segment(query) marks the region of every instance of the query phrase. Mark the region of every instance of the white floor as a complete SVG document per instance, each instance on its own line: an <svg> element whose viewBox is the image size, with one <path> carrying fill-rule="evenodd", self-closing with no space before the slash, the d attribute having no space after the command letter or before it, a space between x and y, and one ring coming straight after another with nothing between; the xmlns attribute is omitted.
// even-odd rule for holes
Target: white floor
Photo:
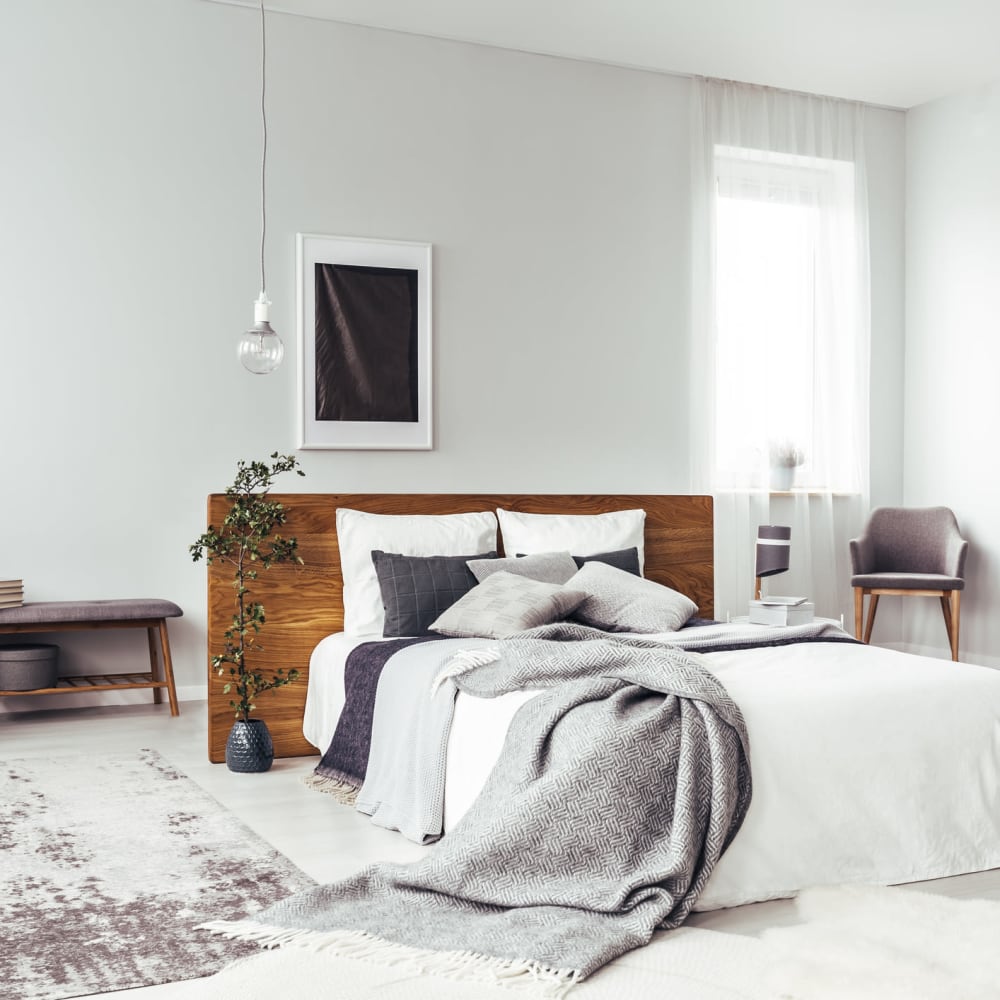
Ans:
<svg viewBox="0 0 1000 1000"><path fill-rule="evenodd" d="M95 756L150 748L158 751L318 882L326 882L351 874L369 862L381 860L407 861L427 850L374 826L363 816L302 784L301 779L317 764L317 757L277 760L270 772L258 775L232 774L224 765L208 763L205 703L181 702L181 716L172 719L166 706L134 705L0 714L0 743L2 760L83 753ZM753 936L768 926L797 922L791 902L783 900L693 915L689 925ZM1000 899L1000 870L918 884L917 888L955 897ZM109 998L180 1000L189 990L183 983L102 995Z"/></svg>

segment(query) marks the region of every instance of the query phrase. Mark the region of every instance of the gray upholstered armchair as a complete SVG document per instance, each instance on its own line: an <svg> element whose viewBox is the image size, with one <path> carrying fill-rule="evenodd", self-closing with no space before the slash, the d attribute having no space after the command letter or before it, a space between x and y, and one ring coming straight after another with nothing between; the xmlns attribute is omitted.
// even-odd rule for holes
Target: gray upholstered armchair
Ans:
<svg viewBox="0 0 1000 1000"><path fill-rule="evenodd" d="M969 543L961 537L953 511L946 507L902 508L879 507L873 510L861 536L850 541L855 601L855 626L857 638L869 643L879 598L883 595L912 596L937 596L941 602L953 660L958 660L961 591L964 587L964 572ZM869 608L863 636L862 629L865 596L869 596Z"/></svg>

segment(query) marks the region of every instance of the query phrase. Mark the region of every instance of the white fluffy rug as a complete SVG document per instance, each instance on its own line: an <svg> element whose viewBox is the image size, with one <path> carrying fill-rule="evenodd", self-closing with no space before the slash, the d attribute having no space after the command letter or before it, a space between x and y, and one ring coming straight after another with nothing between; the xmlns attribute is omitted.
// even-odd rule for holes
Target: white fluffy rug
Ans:
<svg viewBox="0 0 1000 1000"><path fill-rule="evenodd" d="M1000 1000L1000 902L962 901L901 888L834 888L808 890L795 903L803 923L765 930L760 938L693 928L659 934L649 946L627 954L569 992L569 1000L639 1000L662 997L671 1000ZM190 1000L262 1000L286 996L322 1000L516 1000L523 992L447 980L428 975L414 977L389 968L295 948L285 948L244 959L210 979L188 984Z"/></svg>
<svg viewBox="0 0 1000 1000"><path fill-rule="evenodd" d="M803 924L764 931L761 944L769 950L767 983L774 997L810 1000L985 1000L1000 999L1000 902L981 900L958 900L903 888L856 888L814 889L801 894L796 905Z"/></svg>

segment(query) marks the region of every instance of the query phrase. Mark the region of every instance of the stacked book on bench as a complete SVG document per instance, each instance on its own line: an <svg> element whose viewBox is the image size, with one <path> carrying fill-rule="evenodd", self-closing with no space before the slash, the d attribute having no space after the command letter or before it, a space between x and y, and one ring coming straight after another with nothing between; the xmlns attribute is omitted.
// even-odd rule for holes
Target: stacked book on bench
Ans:
<svg viewBox="0 0 1000 1000"><path fill-rule="evenodd" d="M19 579L17 580L0 580L0 608L15 607L19 607L23 605L23 581Z"/></svg>
<svg viewBox="0 0 1000 1000"><path fill-rule="evenodd" d="M814 604L803 597L786 597L774 596L750 601L749 606L749 622L753 624L780 626L804 625L812 622L814 617Z"/></svg>

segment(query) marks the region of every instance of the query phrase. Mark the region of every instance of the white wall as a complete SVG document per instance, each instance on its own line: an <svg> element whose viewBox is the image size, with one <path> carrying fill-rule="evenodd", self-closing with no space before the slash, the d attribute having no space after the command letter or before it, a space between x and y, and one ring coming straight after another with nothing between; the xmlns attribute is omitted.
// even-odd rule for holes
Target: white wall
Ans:
<svg viewBox="0 0 1000 1000"><path fill-rule="evenodd" d="M6 529L0 576L24 576L29 600L150 595L174 599L186 612L171 628L179 684L196 694L204 673L204 568L188 559L187 546L203 528L205 496L229 483L237 460L295 447L294 239L297 231L428 241L434 243L436 449L418 453L307 452L300 456L308 477L285 486L304 491L686 492L688 488L688 83L685 79L269 14L269 213L267 264L273 323L286 340L286 365L267 379L244 374L234 355L258 289L258 21L253 10L189 0L51 0L15 5L0 41L0 98L5 137L0 176L4 216L0 236L6 330L0 355L0 454ZM874 465L885 503L897 500L902 312L902 114L877 110L869 120L876 359L884 389ZM139 634L59 636L69 667L82 672L144 650Z"/></svg>
<svg viewBox="0 0 1000 1000"><path fill-rule="evenodd" d="M947 505L953 509L970 544L967 585L962 604L961 658L1000 666L1000 622L993 611L1000 596L998 557L1000 553L1000 475L990 447L1000 419L997 369L1000 364L996 291L1000 265L1000 84L924 105L907 114L906 290L905 502L910 505ZM947 644L939 610L929 600L923 609L907 608L904 638L911 647L944 650Z"/></svg>

